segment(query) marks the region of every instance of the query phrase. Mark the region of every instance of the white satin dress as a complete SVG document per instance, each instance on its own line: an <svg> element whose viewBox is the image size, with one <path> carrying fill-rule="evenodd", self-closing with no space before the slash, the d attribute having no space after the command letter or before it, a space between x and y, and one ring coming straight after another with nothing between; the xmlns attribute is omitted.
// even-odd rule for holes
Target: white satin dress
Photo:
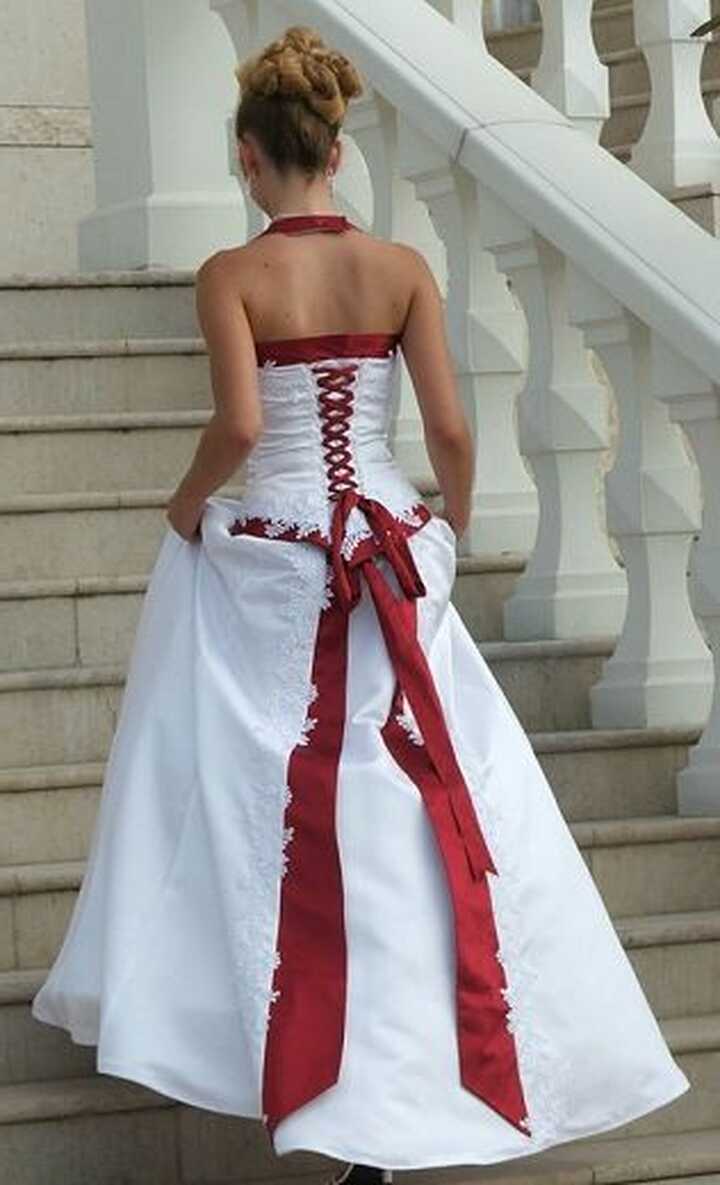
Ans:
<svg viewBox="0 0 720 1185"><path fill-rule="evenodd" d="M81 889L63 944L31 1007L36 1020L66 1028L75 1042L97 1045L97 1068L211 1111L259 1119L278 1156L300 1149L393 1169L500 1162L611 1129L673 1101L691 1085L672 1055L526 735L450 600L456 568L455 536L446 521L431 514L392 457L387 440L400 342L388 334L335 334L256 344L265 429L248 462L248 482L242 498L209 497L197 540L187 541L168 525L149 577Z"/></svg>

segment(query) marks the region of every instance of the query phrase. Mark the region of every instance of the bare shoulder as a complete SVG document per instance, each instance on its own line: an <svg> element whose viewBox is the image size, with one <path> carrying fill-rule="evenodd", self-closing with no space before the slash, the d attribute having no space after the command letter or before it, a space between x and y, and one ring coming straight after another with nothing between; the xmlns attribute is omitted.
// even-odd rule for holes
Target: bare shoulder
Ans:
<svg viewBox="0 0 720 1185"><path fill-rule="evenodd" d="M206 281L221 282L226 279L230 279L237 269L240 263L240 253L244 251L244 247L238 248L227 248L219 249L209 256L197 267L195 275L196 281L202 283Z"/></svg>

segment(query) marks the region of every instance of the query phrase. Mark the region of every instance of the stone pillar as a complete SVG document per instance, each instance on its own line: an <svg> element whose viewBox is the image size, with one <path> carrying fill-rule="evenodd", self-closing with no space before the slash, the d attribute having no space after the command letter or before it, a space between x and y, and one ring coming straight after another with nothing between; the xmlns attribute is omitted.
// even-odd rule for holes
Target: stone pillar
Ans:
<svg viewBox="0 0 720 1185"><path fill-rule="evenodd" d="M86 0L86 15L97 209L81 221L78 228L78 263L83 270L160 267L193 268L217 249L245 241L244 201L228 165L227 121L239 93L233 71L235 53L224 26L197 0Z"/></svg>

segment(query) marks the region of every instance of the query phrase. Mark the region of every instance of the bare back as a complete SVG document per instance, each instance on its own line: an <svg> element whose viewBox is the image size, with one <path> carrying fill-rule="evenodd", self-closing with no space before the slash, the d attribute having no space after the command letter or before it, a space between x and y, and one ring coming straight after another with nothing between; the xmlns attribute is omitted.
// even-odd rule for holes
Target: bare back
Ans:
<svg viewBox="0 0 720 1185"><path fill-rule="evenodd" d="M255 438L262 422L255 351L258 343L336 334L390 334L397 336L419 406L428 454L446 500L458 506L467 504L472 465L472 443L456 383L447 337L443 300L432 271L422 253L410 245L378 238L352 225L339 234L320 231L259 234L241 247L219 250L198 269L196 287L198 319L209 349L215 406L227 429L240 439Z"/></svg>
<svg viewBox="0 0 720 1185"><path fill-rule="evenodd" d="M408 250L400 244L384 241L358 229L351 229L342 234L308 233L291 235L277 234L256 237L244 246L226 253L256 342L329 333L401 333L406 320L415 284L416 271Z"/></svg>

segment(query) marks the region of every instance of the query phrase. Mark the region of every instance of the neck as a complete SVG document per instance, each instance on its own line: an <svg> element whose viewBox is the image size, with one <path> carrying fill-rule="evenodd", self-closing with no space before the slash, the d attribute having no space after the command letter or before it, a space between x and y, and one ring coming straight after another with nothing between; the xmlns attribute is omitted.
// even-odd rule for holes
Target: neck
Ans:
<svg viewBox="0 0 720 1185"><path fill-rule="evenodd" d="M329 208L319 209L314 208L302 209L297 207L290 210L283 210L276 212L270 216L270 220L273 221L285 217L304 216L316 214L339 214L338 210Z"/></svg>

